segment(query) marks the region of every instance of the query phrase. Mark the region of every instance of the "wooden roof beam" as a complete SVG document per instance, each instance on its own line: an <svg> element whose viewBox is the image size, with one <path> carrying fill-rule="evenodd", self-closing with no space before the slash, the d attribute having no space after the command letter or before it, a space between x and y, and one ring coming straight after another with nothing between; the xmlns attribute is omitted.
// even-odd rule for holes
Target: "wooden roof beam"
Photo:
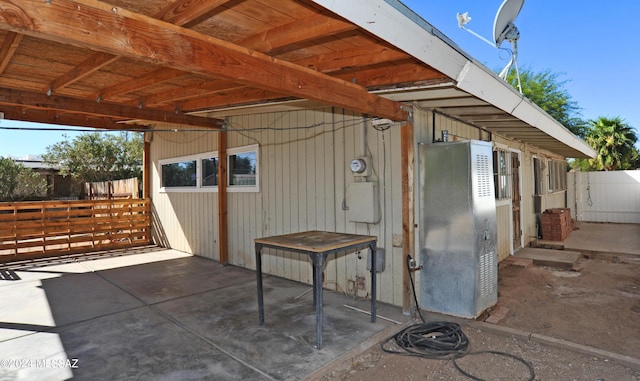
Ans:
<svg viewBox="0 0 640 381"><path fill-rule="evenodd" d="M10 61L14 55L22 39L23 35L18 33L13 32L9 32L6 36L0 47L0 74L3 73Z"/></svg>
<svg viewBox="0 0 640 381"><path fill-rule="evenodd" d="M318 38L354 30L358 28L355 25L344 21L321 14L317 14L306 19L293 22L253 35L236 44L242 46L265 53L272 53L292 45L313 40Z"/></svg>
<svg viewBox="0 0 640 381"><path fill-rule="evenodd" d="M154 16L155 18L181 26L192 26L195 22L232 0L177 0ZM47 90L50 94L75 82L119 59L121 56L100 52L96 52L81 63L53 81Z"/></svg>
<svg viewBox="0 0 640 381"><path fill-rule="evenodd" d="M73 126L112 130L128 130L143 131L149 128L139 124L131 124L117 123L113 118L100 117L96 117L85 115L68 114L37 109L21 108L6 106L0 106L0 112L4 113L4 119L11 120L24 121L49 124L56 125Z"/></svg>
<svg viewBox="0 0 640 381"><path fill-rule="evenodd" d="M163 122L218 129L222 128L223 120L189 115L167 111L143 109L115 104L102 103L58 96L56 95L48 96L44 94L0 88L0 105L6 105L16 107L23 107L72 113L131 120L141 120L159 122Z"/></svg>
<svg viewBox="0 0 640 381"><path fill-rule="evenodd" d="M224 107L229 107L237 105L243 105L278 99L287 98L287 95L280 93L275 93L267 90L244 87L246 88L234 89L231 91L223 91L213 95L204 98L200 98L180 103L179 108L187 112L202 110L211 110Z"/></svg>
<svg viewBox="0 0 640 381"><path fill-rule="evenodd" d="M156 106L169 103L181 101L185 101L190 99L207 97L222 92L227 92L245 88L246 86L226 81L204 81L195 85L173 89L150 95L141 99L140 103L145 107L150 106Z"/></svg>
<svg viewBox="0 0 640 381"><path fill-rule="evenodd" d="M369 93L364 87L305 68L208 36L95 0L80 0L56 1L44 4L39 0L22 0L18 3L11 0L0 0L0 28L30 35L36 37L124 56L199 74L230 80L271 91L311 100L397 121L406 120L408 115L400 103Z"/></svg>
<svg viewBox="0 0 640 381"><path fill-rule="evenodd" d="M321 54L310 58L294 61L298 65L314 69L324 73L330 73L352 68L373 65L407 59L407 54L388 47L377 46L365 46L329 53Z"/></svg>
<svg viewBox="0 0 640 381"><path fill-rule="evenodd" d="M180 26L187 28L193 27L199 23L204 19L208 18L212 13L218 10L231 0L177 0L154 16L157 19L161 20Z"/></svg>
<svg viewBox="0 0 640 381"><path fill-rule="evenodd" d="M448 79L444 75L433 69L418 65L413 62L405 62L393 66L391 69L387 67L381 68L374 67L361 70L355 70L335 75L335 77L344 79L344 80L356 83L368 88L394 84L410 83L414 84L421 81L428 82L436 80Z"/></svg>
<svg viewBox="0 0 640 381"><path fill-rule="evenodd" d="M356 29L355 25L321 15L315 15L304 20L290 23L286 25L276 27L249 37L237 43L238 45L265 53L270 53L275 50L279 50L298 43L308 41L323 36L339 33ZM201 96L204 97L214 94L209 91L199 91L200 85L180 91L170 91L150 96L143 99L141 103L145 105L155 105L183 99L187 96L193 98ZM402 58L406 58L405 54Z"/></svg>
<svg viewBox="0 0 640 381"><path fill-rule="evenodd" d="M47 90L48 94L52 94L61 88L68 86L77 81L95 72L120 58L111 54L101 52L97 52L89 56L83 61L68 71L51 82Z"/></svg>
<svg viewBox="0 0 640 381"><path fill-rule="evenodd" d="M170 68L160 68L144 75L127 81L122 82L105 89L94 96L101 101L109 100L116 96L125 94L151 86L161 82L167 81L187 74L189 74L183 71Z"/></svg>

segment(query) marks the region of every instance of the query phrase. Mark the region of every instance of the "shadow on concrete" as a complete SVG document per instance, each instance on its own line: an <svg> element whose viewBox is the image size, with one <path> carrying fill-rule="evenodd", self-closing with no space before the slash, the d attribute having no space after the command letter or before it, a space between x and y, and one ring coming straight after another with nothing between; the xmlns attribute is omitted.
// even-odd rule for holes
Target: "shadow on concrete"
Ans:
<svg viewBox="0 0 640 381"><path fill-rule="evenodd" d="M23 362L0 368L0 379L97 380L298 380L352 350L360 348L366 340L396 324L382 319L370 324L369 316L359 310L368 311L369 302L325 290L323 350L315 349L315 311L308 285L270 276L264 278L266 325L258 326L257 297L255 272L232 266L222 266L214 261L169 250L147 252L14 270L21 280L0 280L0 303L13 308L0 310L0 358ZM392 320L407 320L398 308L380 304L379 314ZM344 308L345 303L357 309Z"/></svg>

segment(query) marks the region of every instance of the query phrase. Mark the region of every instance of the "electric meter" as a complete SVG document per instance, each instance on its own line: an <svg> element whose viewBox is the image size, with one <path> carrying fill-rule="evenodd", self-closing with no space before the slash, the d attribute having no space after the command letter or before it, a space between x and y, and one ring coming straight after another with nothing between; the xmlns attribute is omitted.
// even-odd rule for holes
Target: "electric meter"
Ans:
<svg viewBox="0 0 640 381"><path fill-rule="evenodd" d="M367 166L365 160L360 158L356 158L351 161L350 166L351 171L355 174L359 174L363 173L366 169Z"/></svg>

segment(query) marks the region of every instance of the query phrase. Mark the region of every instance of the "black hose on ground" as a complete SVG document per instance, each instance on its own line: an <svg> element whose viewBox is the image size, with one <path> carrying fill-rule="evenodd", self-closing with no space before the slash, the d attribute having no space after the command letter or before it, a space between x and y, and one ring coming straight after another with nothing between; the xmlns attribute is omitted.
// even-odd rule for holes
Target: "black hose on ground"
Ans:
<svg viewBox="0 0 640 381"><path fill-rule="evenodd" d="M401 355L414 356L430 359L451 360L458 371L470 379L478 381L486 381L467 372L460 367L456 360L470 355L491 354L511 358L524 364L529 371L528 381L532 381L536 378L532 365L519 356L497 351L487 351L469 352L470 344L460 325L456 323L443 321L426 322L420 310L416 295L414 282L410 266L411 256L407 255L407 267L416 308L422 322L406 327L382 343L381 348L384 352ZM390 343L395 342L395 349Z"/></svg>

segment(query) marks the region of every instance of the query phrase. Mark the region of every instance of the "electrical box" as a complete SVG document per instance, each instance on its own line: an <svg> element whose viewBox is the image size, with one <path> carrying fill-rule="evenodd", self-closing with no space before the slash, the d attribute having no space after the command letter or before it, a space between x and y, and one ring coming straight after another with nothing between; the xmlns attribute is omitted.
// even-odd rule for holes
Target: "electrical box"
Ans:
<svg viewBox="0 0 640 381"><path fill-rule="evenodd" d="M422 269L420 273L420 283L421 307L427 310L467 318L475 318L497 302L497 222L493 176L492 147L490 142L469 141L463 142L430 144L419 146L420 206L419 227L419 246Z"/></svg>
<svg viewBox="0 0 640 381"><path fill-rule="evenodd" d="M376 253L376 272L380 273L384 271L385 269L385 252L384 248L377 248ZM370 271L371 269L372 261L370 249L367 256L367 270Z"/></svg>
<svg viewBox="0 0 640 381"><path fill-rule="evenodd" d="M353 222L374 223L378 223L380 219L379 196L378 185L374 182L356 182L348 185L346 198L348 207L347 216L349 221Z"/></svg>

